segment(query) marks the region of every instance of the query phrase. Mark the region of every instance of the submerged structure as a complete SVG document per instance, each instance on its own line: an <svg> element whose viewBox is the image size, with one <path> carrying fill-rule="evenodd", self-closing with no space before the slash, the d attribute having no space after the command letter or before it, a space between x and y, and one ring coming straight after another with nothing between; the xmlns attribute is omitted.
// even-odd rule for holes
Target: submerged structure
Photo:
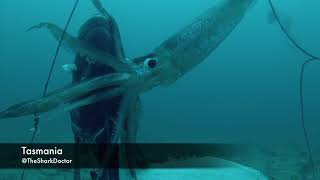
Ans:
<svg viewBox="0 0 320 180"><path fill-rule="evenodd" d="M122 99L121 95L109 99L75 109L70 112L75 143L108 143L111 138L118 114L119 106ZM105 16L97 16L90 19L80 28L80 30L78 39L84 41L95 48L108 53L120 61L120 59L125 59L125 56L122 45L119 31L116 23L110 15L106 14ZM75 59L75 66L77 67L73 72L73 83L78 83L82 81L108 74L117 72L112 67L97 63L92 63L87 61L86 58L91 58L86 56L82 56L78 54ZM100 170L91 171L92 178L99 179L106 179L115 180L119 179L119 174L118 169L102 169ZM118 166L119 156L119 152L114 152L111 161L115 164L112 166ZM110 87L105 89L93 91L84 96L88 97L100 92L110 89ZM74 172L75 179L80 179L81 174L79 169ZM101 155L95 155L96 160L103 159L103 154ZM137 105L133 104L132 110L136 110ZM137 113L132 111L133 116ZM130 128L136 129L134 126Z"/></svg>

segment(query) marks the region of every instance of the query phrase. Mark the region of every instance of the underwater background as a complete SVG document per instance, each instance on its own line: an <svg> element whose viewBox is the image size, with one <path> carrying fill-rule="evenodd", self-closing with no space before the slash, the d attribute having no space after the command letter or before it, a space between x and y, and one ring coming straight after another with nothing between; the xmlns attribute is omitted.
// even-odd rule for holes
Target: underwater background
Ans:
<svg viewBox="0 0 320 180"><path fill-rule="evenodd" d="M298 51L283 34L276 23L270 23L270 8L265 0L259 0L232 34L204 62L173 85L154 89L142 95L143 114L139 131L138 142L181 142L290 144L305 149L300 115L299 83L301 67L307 57ZM48 1L38 0L18 1L0 0L0 7L0 88L0 109L4 109L9 105L41 96L57 43L46 30L26 32L28 28L41 22L52 22L63 28L75 1L71 0ZM137 0L133 1L123 0L103 1L106 8L118 23L126 55L131 58L147 54L174 33L189 23L215 2L211 0L175 0ZM320 55L320 0L273 0L284 24L288 26L290 34L304 47L314 54ZM315 62L307 66L304 87L306 126L314 153L320 153L319 129L320 125L320 74L320 63ZM65 113L49 118L42 118L40 122L40 132L35 142L73 142L69 115ZM27 142L31 139L32 117L3 120L0 125L0 142ZM71 75L63 71L61 65L74 62L74 55L61 49L49 87L49 91L60 88L71 82ZM89 0L81 0L68 30L72 35L77 35L80 26L88 19L98 13Z"/></svg>

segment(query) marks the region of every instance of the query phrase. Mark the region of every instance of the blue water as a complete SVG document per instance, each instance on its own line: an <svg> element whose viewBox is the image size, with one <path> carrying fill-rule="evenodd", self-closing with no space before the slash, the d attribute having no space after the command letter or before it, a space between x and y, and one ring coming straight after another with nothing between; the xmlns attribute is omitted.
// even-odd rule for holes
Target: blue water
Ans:
<svg viewBox="0 0 320 180"><path fill-rule="evenodd" d="M306 59L286 38L276 24L269 24L267 19L270 11L267 1L260 0L255 7L251 8L243 21L221 46L209 57L195 69L171 86L157 88L142 95L143 111L139 133L139 141L144 142L241 142L290 143L304 145L303 136L300 119L299 88L299 77L301 65ZM26 32L29 27L40 22L50 21L63 27L75 1L49 1L33 0L23 1L1 0L0 5L0 71L1 95L0 110L10 105L25 100L40 97L57 43L46 30ZM135 57L145 55L175 32L184 26L213 4L213 0L190 0L186 1L156 0L151 1L143 0L127 1L123 0L111 1L104 1L104 5L116 20L119 26L127 57ZM291 19L290 33L309 51L320 55L320 25L319 0L287 0L285 1L274 1L279 13ZM312 147L320 146L318 139L320 124L320 112L318 108L320 104L320 96L319 75L320 63L315 63L307 67L305 86L306 123ZM40 123L40 132L37 142L73 142L69 117L66 113L49 120L43 119ZM0 121L0 142L27 142L31 135L29 130L32 126L32 117ZM57 89L71 82L71 75L63 72L61 65L73 62L74 55L62 50L59 56L49 90ZM76 35L81 24L97 12L89 0L81 0L78 8L68 30L71 34Z"/></svg>

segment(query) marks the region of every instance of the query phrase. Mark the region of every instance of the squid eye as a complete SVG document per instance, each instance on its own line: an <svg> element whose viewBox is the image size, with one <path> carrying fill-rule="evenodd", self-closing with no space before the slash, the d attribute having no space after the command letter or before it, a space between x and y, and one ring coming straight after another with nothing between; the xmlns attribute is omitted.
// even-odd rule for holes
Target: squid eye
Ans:
<svg viewBox="0 0 320 180"><path fill-rule="evenodd" d="M145 66L151 69L153 69L157 66L158 62L158 59L156 58L147 58L144 63Z"/></svg>

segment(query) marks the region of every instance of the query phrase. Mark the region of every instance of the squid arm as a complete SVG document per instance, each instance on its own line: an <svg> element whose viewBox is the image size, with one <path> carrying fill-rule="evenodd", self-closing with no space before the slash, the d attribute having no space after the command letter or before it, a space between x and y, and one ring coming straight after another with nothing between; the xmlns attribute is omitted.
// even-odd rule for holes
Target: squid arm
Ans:
<svg viewBox="0 0 320 180"><path fill-rule="evenodd" d="M113 68L118 71L125 72L130 70L129 65L122 60L120 60L108 53L97 49L84 41L82 41L75 37L67 33L65 33L63 37L62 46L63 48L67 50L71 50L72 53L79 54L80 56L87 57L87 61L91 63L97 63L104 64ZM63 33L63 29L52 23L46 22L44 22L29 28L28 31L44 28L48 29L51 34L58 41L60 41L60 37L61 39Z"/></svg>
<svg viewBox="0 0 320 180"><path fill-rule="evenodd" d="M139 126L139 119L141 118L142 110L142 106L141 101L139 97L137 97L136 102L136 103L131 106L127 115L126 127L127 127L125 135L122 138L122 142L127 143L136 143L136 139L137 133Z"/></svg>
<svg viewBox="0 0 320 180"><path fill-rule="evenodd" d="M137 95L137 98L132 106L129 107L129 111L127 115L126 124L126 132L123 134L121 142L124 143L130 143L128 144L137 143L137 135L139 124L140 116L141 118L142 107L140 98ZM140 166L146 167L146 164L145 159L142 152L138 146L137 153L133 153L131 148L129 148L125 145L126 146L120 146L124 148L120 150L121 154L120 155L120 159L122 163L126 163L128 167L137 167L137 165L142 165ZM138 179L136 173L134 169L129 169L129 171L131 175L134 179Z"/></svg>
<svg viewBox="0 0 320 180"><path fill-rule="evenodd" d="M124 94L120 104L119 113L118 111L118 116L115 122L116 122L113 133L111 141L111 143L117 143L122 139L120 139L124 134L124 128L125 122L127 118L128 113L130 112L130 108L135 105L136 101L138 95L136 91L130 89L129 91Z"/></svg>
<svg viewBox="0 0 320 180"><path fill-rule="evenodd" d="M129 79L131 75L124 73L113 73L115 74L110 74L98 77L63 89L58 90L47 95L39 99L34 100L25 102L12 106L5 110L0 113L0 119L11 118L47 112L58 107L59 106L65 103L69 103L76 98L80 98L84 96L93 91L105 88L117 86L126 86L124 85ZM77 102L73 102L71 106L73 108L92 103L98 100L97 98L93 96L85 98L77 104ZM96 97L102 96L105 98L115 95L121 91L119 89L115 89L114 92L112 91L108 94L100 94ZM119 90L116 94L116 90Z"/></svg>
<svg viewBox="0 0 320 180"><path fill-rule="evenodd" d="M115 38L116 40L117 38L116 45L116 50L118 51L117 55L118 53L121 57L121 59L125 59L126 57L124 55L123 48L121 40L120 34L116 21L114 19L107 11L103 6L101 0L91 0L91 1L95 7L103 17L104 17L112 22L114 22L110 24L114 24L112 33L113 31Z"/></svg>
<svg viewBox="0 0 320 180"><path fill-rule="evenodd" d="M125 93L124 94L122 100L121 99L119 110L117 114L117 119L113 122L115 122L111 139L110 143L114 144L119 143L125 134L125 127L124 127L129 114L131 113L132 109L132 107L136 105L137 100L138 96L137 91L134 89L130 89ZM127 163L126 152L124 152L124 149L120 149L120 161L123 163ZM108 161L112 156L114 152L114 149L110 149L110 150L105 153L107 153L103 160L104 163ZM136 175L134 170L132 169L131 168L130 172L133 178L136 179Z"/></svg>
<svg viewBox="0 0 320 180"><path fill-rule="evenodd" d="M96 8L99 12L100 14L108 18L111 17L110 15L103 6L101 1L99 0L91 0L91 1Z"/></svg>
<svg viewBox="0 0 320 180"><path fill-rule="evenodd" d="M119 96L128 88L125 86L120 86L122 87L113 88L95 94L85 98L80 99L74 102L70 103L65 107L63 109L64 112L68 112L77 108L88 105L92 104L108 99L118 96Z"/></svg>

